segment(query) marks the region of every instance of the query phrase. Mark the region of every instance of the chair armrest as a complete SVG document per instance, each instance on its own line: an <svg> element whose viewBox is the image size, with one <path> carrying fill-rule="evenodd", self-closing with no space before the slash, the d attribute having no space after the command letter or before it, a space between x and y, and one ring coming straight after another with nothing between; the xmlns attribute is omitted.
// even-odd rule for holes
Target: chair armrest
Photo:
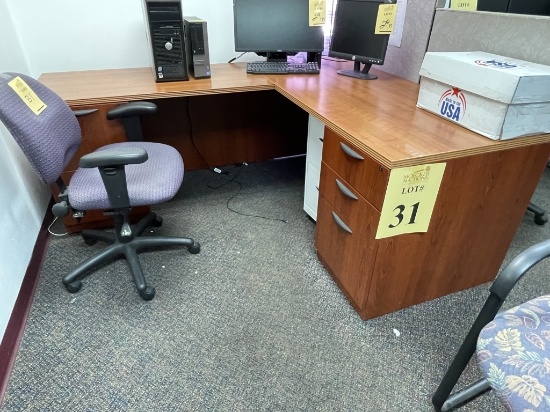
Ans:
<svg viewBox="0 0 550 412"><path fill-rule="evenodd" d="M137 101L135 102L125 103L118 106L108 111L106 116L108 120L138 116L148 114L154 114L157 110L157 106L153 103L149 102Z"/></svg>
<svg viewBox="0 0 550 412"><path fill-rule="evenodd" d="M97 151L86 155L80 159L79 166L83 168L91 168L113 166L121 166L131 164L137 164L144 163L148 158L148 154L143 148L137 147L126 147L124 148L115 148Z"/></svg>
<svg viewBox="0 0 550 412"><path fill-rule="evenodd" d="M550 239L537 243L526 249L514 258L502 271L497 277L490 288L490 292L498 296L503 301L504 301L517 282L535 265L542 260L550 256Z"/></svg>

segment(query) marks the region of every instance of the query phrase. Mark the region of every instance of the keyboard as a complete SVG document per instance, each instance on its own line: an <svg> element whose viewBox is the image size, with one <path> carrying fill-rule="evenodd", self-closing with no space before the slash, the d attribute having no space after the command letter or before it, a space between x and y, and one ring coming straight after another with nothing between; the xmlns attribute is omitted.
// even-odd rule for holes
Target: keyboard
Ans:
<svg viewBox="0 0 550 412"><path fill-rule="evenodd" d="M262 61L260 62L251 62L247 63L247 73L256 74L319 74L320 70L317 62L310 62L301 64L299 63L277 62L270 62Z"/></svg>

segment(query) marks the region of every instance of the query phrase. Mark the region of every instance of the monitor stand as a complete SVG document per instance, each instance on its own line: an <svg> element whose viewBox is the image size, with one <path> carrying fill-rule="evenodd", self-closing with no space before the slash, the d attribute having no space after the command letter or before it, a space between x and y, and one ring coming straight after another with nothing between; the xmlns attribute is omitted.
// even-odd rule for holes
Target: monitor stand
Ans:
<svg viewBox="0 0 550 412"><path fill-rule="evenodd" d="M363 70L360 69L360 62L354 61L354 70L338 70L337 73L341 75L352 77L364 80L371 80L379 78L376 75L368 73L371 67L371 64L365 64Z"/></svg>
<svg viewBox="0 0 550 412"><path fill-rule="evenodd" d="M268 52L266 53L267 61L270 62L286 62L287 60L287 55L289 55L285 52Z"/></svg>

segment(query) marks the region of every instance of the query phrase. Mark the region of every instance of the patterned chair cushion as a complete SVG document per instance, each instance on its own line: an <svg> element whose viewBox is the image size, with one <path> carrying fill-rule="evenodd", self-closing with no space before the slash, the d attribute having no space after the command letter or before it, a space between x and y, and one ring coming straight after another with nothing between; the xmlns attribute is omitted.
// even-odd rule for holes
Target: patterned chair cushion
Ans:
<svg viewBox="0 0 550 412"><path fill-rule="evenodd" d="M180 187L183 179L184 169L183 161L178 151L173 147L159 143L143 142L126 142L112 144L101 147L98 151L119 147L140 147L148 152L148 160L141 164L132 164L125 167L129 198L131 206L152 205L162 203L169 200L176 194ZM79 168L72 177L69 186L69 202L74 209L80 210L107 209L111 208L110 202L98 169L94 168L87 169Z"/></svg>
<svg viewBox="0 0 550 412"><path fill-rule="evenodd" d="M482 371L501 402L511 411L529 412L534 411L550 411L550 294L529 301L511 309L498 314L493 321L486 325L480 334L477 343L477 358Z"/></svg>

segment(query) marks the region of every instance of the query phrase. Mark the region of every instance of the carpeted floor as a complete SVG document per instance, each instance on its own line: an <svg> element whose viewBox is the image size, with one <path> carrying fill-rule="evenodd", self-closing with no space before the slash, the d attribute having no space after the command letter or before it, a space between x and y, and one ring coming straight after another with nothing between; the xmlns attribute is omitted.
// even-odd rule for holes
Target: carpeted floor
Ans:
<svg viewBox="0 0 550 412"><path fill-rule="evenodd" d="M237 211L281 220L242 216L227 209L227 201L240 190L235 181L216 189L209 189L235 177L238 168L227 167L231 175L218 175L208 171L187 172L181 191L173 201L154 209L164 218L164 226L153 231L165 235L186 235L200 242L203 248L198 256L176 249L143 254L141 260L148 282L158 290L154 301L143 302L136 293L125 262L120 259L86 278L79 294L67 294L59 280L67 270L102 247L85 245L77 235L51 239L34 302L1 411L428 411L432 411L430 397L487 295L488 284L368 321L361 321L317 259L313 245L315 224L303 212L304 157L244 165L235 180L241 182L242 190L228 205ZM508 306L550 290L546 276L550 262L545 262L534 269L512 294ZM550 225L536 227L530 214L526 214L508 255L506 262L526 247L550 236ZM461 411L502 411L493 394L488 394L463 407ZM533 200L550 210L550 170L546 171ZM474 364L466 372L464 382L480 376Z"/></svg>

